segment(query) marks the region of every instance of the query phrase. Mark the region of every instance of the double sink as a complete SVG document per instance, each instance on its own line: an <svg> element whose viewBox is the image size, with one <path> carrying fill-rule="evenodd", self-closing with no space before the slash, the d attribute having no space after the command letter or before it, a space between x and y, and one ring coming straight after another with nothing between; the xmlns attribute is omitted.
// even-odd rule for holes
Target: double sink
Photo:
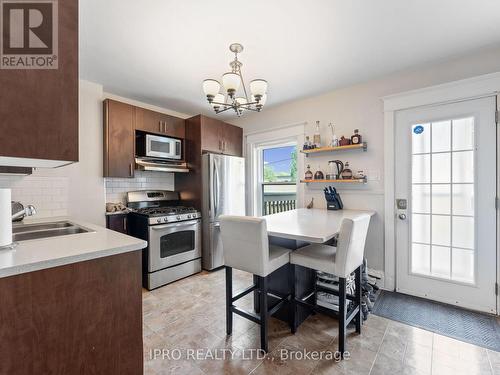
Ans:
<svg viewBox="0 0 500 375"><path fill-rule="evenodd" d="M57 222L52 222L28 224L13 224L13 241L16 242L30 240L47 238L81 233L94 232L92 230L82 227L69 221L55 221Z"/></svg>

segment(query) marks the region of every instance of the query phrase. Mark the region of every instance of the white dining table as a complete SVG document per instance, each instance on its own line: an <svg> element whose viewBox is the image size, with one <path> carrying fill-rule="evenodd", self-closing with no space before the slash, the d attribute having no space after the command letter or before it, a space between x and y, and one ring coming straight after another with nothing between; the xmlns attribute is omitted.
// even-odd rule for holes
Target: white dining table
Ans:
<svg viewBox="0 0 500 375"><path fill-rule="evenodd" d="M356 218L357 216L366 214L373 216L376 212L368 210L354 210L350 209L336 210L331 210L316 208L310 209L304 208L300 208L284 212L263 216L267 224L268 236L313 243L323 243L328 241L334 237L340 229L343 218Z"/></svg>

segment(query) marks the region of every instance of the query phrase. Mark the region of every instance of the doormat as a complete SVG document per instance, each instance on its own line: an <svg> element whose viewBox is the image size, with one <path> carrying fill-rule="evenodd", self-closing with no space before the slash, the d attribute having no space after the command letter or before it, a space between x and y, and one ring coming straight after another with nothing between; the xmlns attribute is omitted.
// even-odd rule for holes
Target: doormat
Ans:
<svg viewBox="0 0 500 375"><path fill-rule="evenodd" d="M500 351L500 321L493 316L460 308L455 306L445 304L399 293L386 291L381 291L374 305L372 313L376 315L430 331L445 336L496 351Z"/></svg>

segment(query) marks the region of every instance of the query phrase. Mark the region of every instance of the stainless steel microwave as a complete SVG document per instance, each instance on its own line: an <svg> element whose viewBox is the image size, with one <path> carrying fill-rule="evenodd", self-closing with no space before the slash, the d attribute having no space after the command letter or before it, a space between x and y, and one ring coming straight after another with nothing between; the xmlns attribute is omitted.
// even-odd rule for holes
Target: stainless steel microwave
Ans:
<svg viewBox="0 0 500 375"><path fill-rule="evenodd" d="M182 160L182 141L178 139L164 136L161 136L143 133L138 133L136 139L136 151L138 156L155 158L179 160Z"/></svg>

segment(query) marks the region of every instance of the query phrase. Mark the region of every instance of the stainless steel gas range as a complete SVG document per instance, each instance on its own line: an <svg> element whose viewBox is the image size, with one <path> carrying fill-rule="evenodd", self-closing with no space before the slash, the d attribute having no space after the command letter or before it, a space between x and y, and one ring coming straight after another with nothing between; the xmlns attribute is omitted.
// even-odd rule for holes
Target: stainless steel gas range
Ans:
<svg viewBox="0 0 500 375"><path fill-rule="evenodd" d="M127 206L133 210L129 215L129 230L131 235L148 241L148 246L143 252L143 273L144 287L150 290L201 271L201 213L193 208L182 206L178 193L171 191L157 190L153 191L135 191L127 193Z"/></svg>

